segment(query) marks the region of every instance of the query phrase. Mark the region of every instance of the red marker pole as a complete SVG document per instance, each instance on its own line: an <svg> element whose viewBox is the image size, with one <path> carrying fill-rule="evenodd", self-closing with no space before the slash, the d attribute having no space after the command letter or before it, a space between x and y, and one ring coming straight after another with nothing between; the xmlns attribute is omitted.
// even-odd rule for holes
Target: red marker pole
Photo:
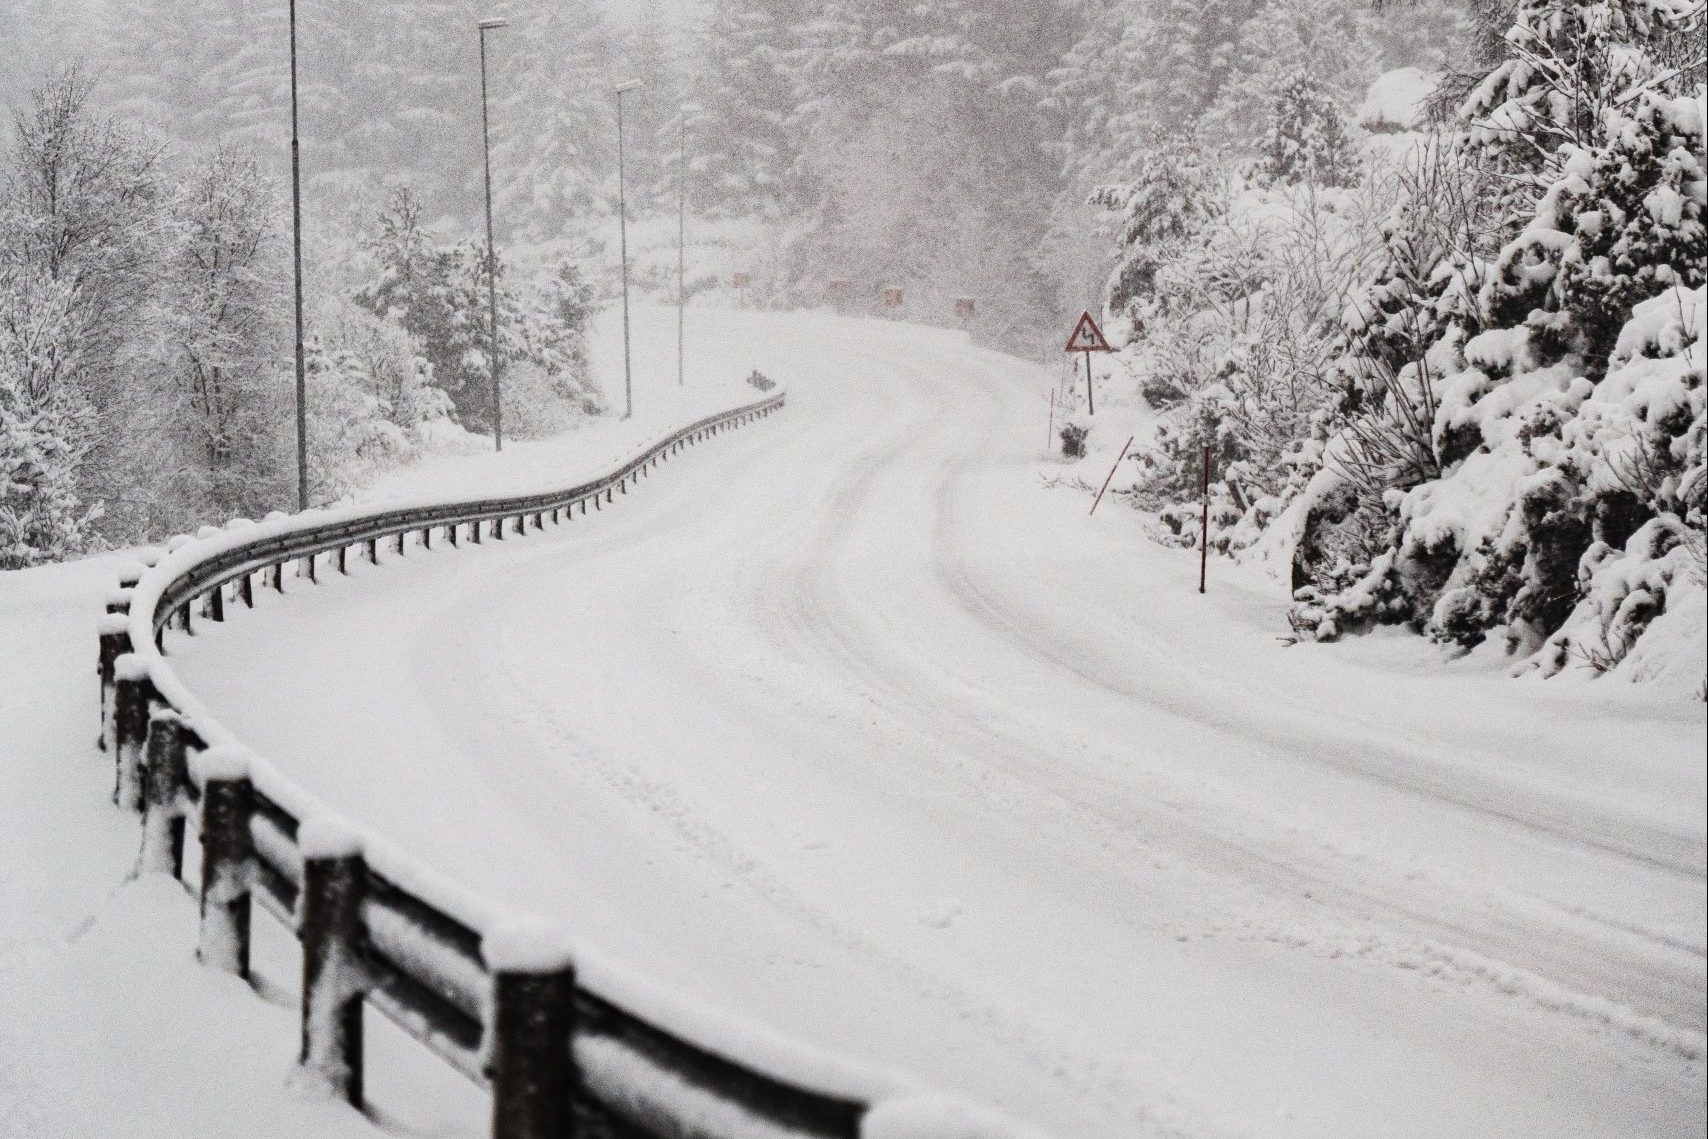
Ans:
<svg viewBox="0 0 1708 1139"><path fill-rule="evenodd" d="M1095 498L1089 513L1094 514L1095 510L1108 486L1111 481L1120 461L1122 461L1136 436L1130 436L1112 468Z"/></svg>
<svg viewBox="0 0 1708 1139"><path fill-rule="evenodd" d="M1201 546L1200 582L1199 591L1203 595L1206 591L1207 559L1208 509L1208 492L1210 468L1210 448L1206 445L1203 449L1202 486Z"/></svg>
<svg viewBox="0 0 1708 1139"><path fill-rule="evenodd" d="M1092 368L1090 362L1091 351L1087 349L1084 353L1087 379L1088 412L1091 416L1095 416L1095 408L1093 388Z"/></svg>

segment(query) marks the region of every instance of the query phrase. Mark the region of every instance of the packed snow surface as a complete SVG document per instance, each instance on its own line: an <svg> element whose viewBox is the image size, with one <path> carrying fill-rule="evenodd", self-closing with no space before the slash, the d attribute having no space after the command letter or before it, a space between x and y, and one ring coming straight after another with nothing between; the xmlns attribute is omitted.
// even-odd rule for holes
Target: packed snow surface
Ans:
<svg viewBox="0 0 1708 1139"><path fill-rule="evenodd" d="M259 594L260 610L167 642L178 676L238 738L334 810L478 894L570 928L587 970L646 979L623 996L732 1048L780 1040L991 1107L1054 1136L1678 1136L1704 1127L1704 708L1639 686L1507 678L1501 661L1460 659L1394 631L1339 645L1284 645L1285 584L1213 561L1209 594L1196 593L1196 557L1149 544L1131 511L1038 484L1049 370L974 348L959 334L818 316L691 312L701 351L759 366L789 387L786 411L673 457L612 508L523 539L423 552ZM419 1096L414 1117L435 1134L482 1134L478 1102ZM940 1110L925 1099L874 1120L875 1132L913 1134ZM94 692L50 701L93 737ZM25 1057L0 1035L0 1090ZM88 842L122 843L134 824L119 818ZM1132 427L1111 417L1093 431L1125 439ZM226 1015L205 999L177 1019ZM671 328L674 313L649 313L639 327ZM91 684L93 635L76 669Z"/></svg>

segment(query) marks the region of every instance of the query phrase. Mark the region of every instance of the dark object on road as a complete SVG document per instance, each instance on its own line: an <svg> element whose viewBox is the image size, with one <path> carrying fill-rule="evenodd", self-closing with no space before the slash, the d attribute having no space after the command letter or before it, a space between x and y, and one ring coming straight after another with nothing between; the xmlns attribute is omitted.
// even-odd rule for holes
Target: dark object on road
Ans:
<svg viewBox="0 0 1708 1139"><path fill-rule="evenodd" d="M771 390L776 386L776 382L767 377L755 369L747 379L749 384L762 392Z"/></svg>
<svg viewBox="0 0 1708 1139"><path fill-rule="evenodd" d="M1084 425L1068 423L1062 427L1060 434L1063 456L1071 458L1083 458L1086 454L1086 442L1088 430Z"/></svg>

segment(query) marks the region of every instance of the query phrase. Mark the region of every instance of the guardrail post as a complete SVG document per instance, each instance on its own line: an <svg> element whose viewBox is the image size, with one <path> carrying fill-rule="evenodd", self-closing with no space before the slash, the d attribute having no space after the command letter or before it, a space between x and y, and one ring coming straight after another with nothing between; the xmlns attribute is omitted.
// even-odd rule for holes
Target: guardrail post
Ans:
<svg viewBox="0 0 1708 1139"><path fill-rule="evenodd" d="M241 600L247 608L252 610L254 606L253 572L246 572L239 578L238 593Z"/></svg>
<svg viewBox="0 0 1708 1139"><path fill-rule="evenodd" d="M148 729L149 704L155 697L154 687L140 658L127 653L115 660L115 778L114 801L123 809L140 810L142 805L141 774L145 741Z"/></svg>
<svg viewBox="0 0 1708 1139"><path fill-rule="evenodd" d="M284 561L270 565L271 583L275 591L280 594L284 594Z"/></svg>
<svg viewBox="0 0 1708 1139"><path fill-rule="evenodd" d="M192 624L191 601L186 601L178 607L177 614L178 623L181 630L188 635L194 635Z"/></svg>
<svg viewBox="0 0 1708 1139"><path fill-rule="evenodd" d="M400 557L405 555L406 551L406 539L407 531L396 534L395 541L396 552Z"/></svg>
<svg viewBox="0 0 1708 1139"><path fill-rule="evenodd" d="M98 674L100 681L101 707L101 727L99 746L102 751L113 751L116 726L114 687L114 665L117 659L132 650L128 629L128 613L110 612L102 615L99 626Z"/></svg>
<svg viewBox="0 0 1708 1139"><path fill-rule="evenodd" d="M432 546L432 533L433 527L430 525L422 528L421 533L421 542L423 549L431 550Z"/></svg>
<svg viewBox="0 0 1708 1139"><path fill-rule="evenodd" d="M300 564L307 574L298 576L306 576L312 584L317 584L317 555L312 553L301 559Z"/></svg>
<svg viewBox="0 0 1708 1139"><path fill-rule="evenodd" d="M163 707L149 717L146 749L147 761L144 773L144 812L143 843L138 870L143 873L169 873L176 877L182 873L184 825L180 795L187 783L186 762L186 730L177 712Z"/></svg>
<svg viewBox="0 0 1708 1139"><path fill-rule="evenodd" d="M459 547L459 523L453 522L447 526L447 539L450 546L454 548Z"/></svg>
<svg viewBox="0 0 1708 1139"><path fill-rule="evenodd" d="M250 881L253 852L251 822L254 810L254 789L247 778L209 778L202 784L200 834L202 849L201 913L198 958L207 966L243 978L249 977L251 912Z"/></svg>
<svg viewBox="0 0 1708 1139"><path fill-rule="evenodd" d="M501 516L492 520L492 537L498 540L504 540L504 518Z"/></svg>
<svg viewBox="0 0 1708 1139"><path fill-rule="evenodd" d="M493 1139L572 1139L575 1129L572 1106L578 1079L570 1047L574 1021L575 975L572 969L534 973L502 971L495 973L490 1070L493 1102Z"/></svg>
<svg viewBox="0 0 1708 1139"><path fill-rule="evenodd" d="M337 570L342 575L348 576L348 558L349 546L342 545L337 548L336 554Z"/></svg>
<svg viewBox="0 0 1708 1139"><path fill-rule="evenodd" d="M224 584L219 584L214 586L208 595L208 605L206 615L209 619L218 622L223 622L225 618L224 607Z"/></svg>
<svg viewBox="0 0 1708 1139"><path fill-rule="evenodd" d="M322 856L305 857L303 884L298 906L298 934L302 949L302 1031L299 1063L309 1081L326 1094L360 1108L363 1098L363 976L360 909L367 878L362 856L344 846L336 850L322 846Z"/></svg>

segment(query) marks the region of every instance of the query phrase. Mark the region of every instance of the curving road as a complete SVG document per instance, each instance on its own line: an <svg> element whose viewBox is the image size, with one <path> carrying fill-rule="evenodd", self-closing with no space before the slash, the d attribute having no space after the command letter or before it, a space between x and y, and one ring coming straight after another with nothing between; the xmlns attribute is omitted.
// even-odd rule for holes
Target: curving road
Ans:
<svg viewBox="0 0 1708 1139"><path fill-rule="evenodd" d="M524 542L440 551L280 599L174 650L181 674L238 734L334 803L472 885L570 922L591 946L736 1016L1000 1107L1059 1136L1682 1136L1704 1127L1704 710L1632 689L1512 680L1396 635L1340 646L1284 646L1281 592L1250 576L1195 594L1196 559L1147 543L1128 510L1039 485L1042 371L942 332L824 318L699 313L705 336L741 336L791 391L787 412L687 452L609 511Z"/></svg>

